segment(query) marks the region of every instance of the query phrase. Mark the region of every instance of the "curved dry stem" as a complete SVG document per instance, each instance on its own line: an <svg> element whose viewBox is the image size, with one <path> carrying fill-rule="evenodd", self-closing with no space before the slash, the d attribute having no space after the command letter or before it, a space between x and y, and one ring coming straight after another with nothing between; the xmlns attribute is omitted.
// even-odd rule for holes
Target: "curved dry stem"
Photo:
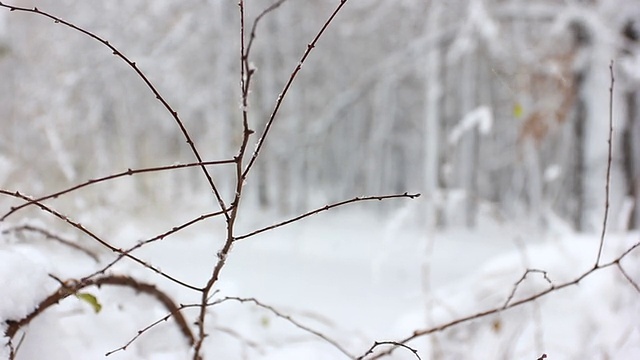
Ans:
<svg viewBox="0 0 640 360"><path fill-rule="evenodd" d="M20 328L25 326L46 310L66 298L77 293L81 289L91 286L100 286L105 285L122 286L131 288L138 292L152 296L168 310L190 346L194 341L193 335L184 316L180 313L180 309L167 294L151 284L139 281L129 276L125 276L111 275L91 280L83 281L78 281L70 280L65 282L52 294L39 303L36 309L21 319L15 320L6 320L7 328L5 331L5 336L12 339Z"/></svg>

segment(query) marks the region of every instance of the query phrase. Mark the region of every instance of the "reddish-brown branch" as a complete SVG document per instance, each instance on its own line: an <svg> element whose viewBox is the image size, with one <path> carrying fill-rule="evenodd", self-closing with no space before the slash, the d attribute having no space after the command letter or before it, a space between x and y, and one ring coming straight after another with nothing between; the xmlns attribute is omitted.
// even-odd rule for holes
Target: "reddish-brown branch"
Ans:
<svg viewBox="0 0 640 360"><path fill-rule="evenodd" d="M243 162L250 136L254 133L249 127L248 118L248 106L250 82L254 72L250 67L249 63L248 54L245 49L245 5L243 0L239 0L238 4L239 8L240 26L240 78L243 133L242 142L235 157L236 182L234 198L230 214L226 214L226 238L223 247L218 251L217 255L218 259L206 284L202 289L201 302L197 321L198 335L194 345L193 360L202 360L201 349L205 338L206 304L208 300L212 289L214 285L219 279L220 273L225 264L233 242L233 235L245 181L242 171Z"/></svg>
<svg viewBox="0 0 640 360"><path fill-rule="evenodd" d="M14 337L18 330L30 323L33 319L41 314L50 307L58 303L69 296L75 294L82 289L91 286L100 286L105 285L122 286L131 288L138 292L146 294L153 297L167 309L175 320L181 332L187 340L188 344L192 345L194 341L193 335L186 320L180 311L180 309L168 295L152 284L141 282L129 276L122 276L112 275L85 281L67 281L62 285L52 294L39 303L36 309L20 320L6 320L7 328L4 335L10 339Z"/></svg>

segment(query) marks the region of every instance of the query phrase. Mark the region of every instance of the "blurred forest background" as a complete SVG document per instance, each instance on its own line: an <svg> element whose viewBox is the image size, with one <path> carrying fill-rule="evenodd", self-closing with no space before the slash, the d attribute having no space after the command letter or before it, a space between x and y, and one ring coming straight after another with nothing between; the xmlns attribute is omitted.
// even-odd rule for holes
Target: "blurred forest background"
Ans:
<svg viewBox="0 0 640 360"><path fill-rule="evenodd" d="M640 0L446 0L351 0L333 23L296 79L250 181L247 194L256 206L293 213L352 196L411 191L424 193L419 207L411 208L417 219L438 227L475 226L479 211L487 208L503 219L528 217L541 225L553 218L562 218L578 230L594 230L602 223L609 114L610 61L615 61L614 140L612 211L618 229L640 226L640 146ZM195 161L173 120L131 69L99 43L39 16L1 11L0 20L0 187L40 196L93 178L128 169ZM227 159L235 155L241 136L238 9L236 1L216 0L158 1L13 0L12 5L35 6L106 38L140 67L181 116L205 160ZM256 69L249 110L252 128L260 134L281 90L305 48L338 2L288 0L259 24L252 62ZM210 191L199 170L194 168L100 184L101 191L86 190L72 203L60 204L88 209L98 205L136 208L205 196ZM232 198L233 168L214 168L215 179ZM248 1L248 19L252 19L272 1Z"/></svg>

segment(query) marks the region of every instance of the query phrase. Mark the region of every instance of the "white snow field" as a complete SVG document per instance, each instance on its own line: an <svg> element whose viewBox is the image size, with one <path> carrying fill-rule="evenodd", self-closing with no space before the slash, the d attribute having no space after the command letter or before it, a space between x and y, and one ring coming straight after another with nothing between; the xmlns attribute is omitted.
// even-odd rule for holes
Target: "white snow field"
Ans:
<svg viewBox="0 0 640 360"><path fill-rule="evenodd" d="M473 231L459 230L436 233L428 250L428 238L420 228L357 209L324 214L237 243L228 259L214 299L230 296L253 298L335 341L352 356L362 356L374 341L397 341L417 331L504 304L526 269L544 270L554 285L573 280L594 265L600 235L577 235L561 228L541 233L522 225L500 224L487 218ZM614 266L593 273L578 284L552 293L532 303L459 325L428 337L421 337L408 343L424 359L537 359L544 353L551 359L640 359L640 295ZM126 344L140 330L166 315L167 311L148 296L106 286L101 289L86 288L104 307L98 314L86 303L71 296L43 313L14 338L14 346L25 334L16 359L95 359ZM228 359L349 359L338 348L251 303L226 302L210 308L205 358ZM30 313L39 301L58 287L48 272L63 279L84 276L97 266L94 261L73 250L46 240L29 241L5 235L0 250L0 318L15 319ZM213 223L207 231L189 229L139 251L138 255L175 277L198 285L206 280L219 243L215 232L221 228ZM189 347L171 319L146 332L123 351L112 353L108 359L190 359ZM150 271L130 262L121 262L111 273L126 273L157 284L180 304L198 302L197 293L163 280ZM113 237L121 247L167 229L164 218L142 218L113 230ZM607 235L603 262L611 260L638 241L638 233ZM533 272L519 285L512 302L550 287L541 272ZM626 273L640 282L637 250L622 260ZM416 359L409 351L397 348L387 359ZM242 219L241 228L251 228L268 221ZM2 358L8 358L8 348L2 347ZM193 321L194 309L184 311Z"/></svg>

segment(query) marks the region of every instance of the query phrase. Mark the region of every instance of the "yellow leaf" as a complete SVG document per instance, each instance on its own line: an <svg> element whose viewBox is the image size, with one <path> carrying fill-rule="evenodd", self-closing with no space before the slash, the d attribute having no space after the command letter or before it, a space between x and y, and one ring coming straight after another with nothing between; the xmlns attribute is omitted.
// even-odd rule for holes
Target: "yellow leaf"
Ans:
<svg viewBox="0 0 640 360"><path fill-rule="evenodd" d="M267 328L270 324L270 320L267 316L263 316L262 318L261 316L261 325L265 328Z"/></svg>
<svg viewBox="0 0 640 360"><path fill-rule="evenodd" d="M89 304L93 309L96 313L100 312L102 308L102 306L99 302L95 296L89 293L77 293L76 296L79 299Z"/></svg>
<svg viewBox="0 0 640 360"><path fill-rule="evenodd" d="M524 110L522 105L519 103L515 103L513 107L513 116L516 118L521 118L523 115Z"/></svg>

